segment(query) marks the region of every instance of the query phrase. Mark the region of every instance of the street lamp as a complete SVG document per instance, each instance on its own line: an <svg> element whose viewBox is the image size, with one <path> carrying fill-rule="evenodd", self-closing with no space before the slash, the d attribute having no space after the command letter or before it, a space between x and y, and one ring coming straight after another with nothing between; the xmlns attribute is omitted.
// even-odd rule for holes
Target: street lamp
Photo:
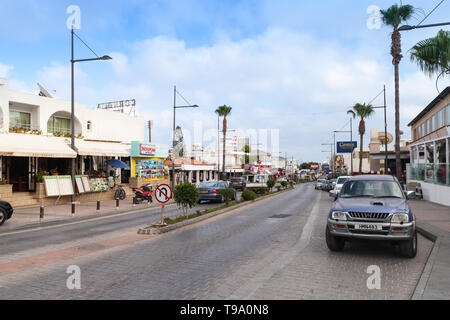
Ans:
<svg viewBox="0 0 450 320"><path fill-rule="evenodd" d="M175 147L175 142L176 122L176 109L195 108L199 108L199 106L197 105L180 106L176 106L176 97L178 92L177 91L176 86L174 86L174 107L173 126L173 142L172 146L173 150L172 167L171 186L172 190L174 189L174 185L175 167L175 153L174 155Z"/></svg>
<svg viewBox="0 0 450 320"><path fill-rule="evenodd" d="M71 34L71 148L78 154L75 148L75 119L74 115L75 109L74 84L74 67L75 63L82 62L94 61L105 60L112 60L111 56L105 55L100 57L82 41L74 32L72 27ZM74 36L77 36L83 44L91 50L97 57L97 58L82 59L74 60ZM72 161L71 176L72 184L74 192L71 196L72 216L75 214L75 191L76 187L75 176L75 158L73 158Z"/></svg>
<svg viewBox="0 0 450 320"><path fill-rule="evenodd" d="M385 85L383 90L384 92L384 106L372 107L375 109L379 109L383 108L384 109L384 113L385 133L385 174L388 174L388 141L387 122L387 114L386 91L386 87Z"/></svg>
<svg viewBox="0 0 450 320"><path fill-rule="evenodd" d="M420 25L416 26L404 25L398 28L400 29L397 30L402 31L410 31L410 30L422 28L435 27L441 26L450 25L450 22L446 22L444 23L431 24L425 25Z"/></svg>

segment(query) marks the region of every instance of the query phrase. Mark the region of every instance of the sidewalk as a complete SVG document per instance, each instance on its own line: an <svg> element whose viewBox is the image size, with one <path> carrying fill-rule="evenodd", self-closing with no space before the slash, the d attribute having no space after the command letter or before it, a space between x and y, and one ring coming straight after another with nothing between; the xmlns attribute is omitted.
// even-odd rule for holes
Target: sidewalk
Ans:
<svg viewBox="0 0 450 320"><path fill-rule="evenodd" d="M131 197L119 202L119 208L116 208L116 200L105 200L101 202L100 212L97 213L97 202L91 202L76 205L76 213L72 218L71 213L71 204L56 205L45 207L44 218L40 222L40 207L22 208L15 209L14 213L11 219L5 222L3 226L0 227L0 233L26 229L41 226L55 225L64 222L72 222L85 220L105 216L122 213L138 211L162 206L161 204L153 202L149 205L146 201L145 203L133 206ZM168 205L173 204L173 200L167 204Z"/></svg>
<svg viewBox="0 0 450 320"><path fill-rule="evenodd" d="M446 300L450 299L450 207L448 207L425 201L414 200L410 201L410 205L417 219L417 226L419 231L425 236L436 242L435 245L412 299L417 300Z"/></svg>

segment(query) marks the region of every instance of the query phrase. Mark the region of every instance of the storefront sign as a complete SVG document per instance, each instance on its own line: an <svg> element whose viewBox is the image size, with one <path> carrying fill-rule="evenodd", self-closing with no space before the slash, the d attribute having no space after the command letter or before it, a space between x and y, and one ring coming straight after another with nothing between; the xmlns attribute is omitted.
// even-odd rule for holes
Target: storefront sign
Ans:
<svg viewBox="0 0 450 320"><path fill-rule="evenodd" d="M313 169L319 169L319 165L317 164L312 164L310 168Z"/></svg>
<svg viewBox="0 0 450 320"><path fill-rule="evenodd" d="M354 142L337 142L337 153L340 154L353 153L353 151L357 148L358 144L356 141L352 141Z"/></svg>
<svg viewBox="0 0 450 320"><path fill-rule="evenodd" d="M140 147L140 154L143 155L148 155L152 156L156 154L156 147L153 145L147 145L141 144Z"/></svg>

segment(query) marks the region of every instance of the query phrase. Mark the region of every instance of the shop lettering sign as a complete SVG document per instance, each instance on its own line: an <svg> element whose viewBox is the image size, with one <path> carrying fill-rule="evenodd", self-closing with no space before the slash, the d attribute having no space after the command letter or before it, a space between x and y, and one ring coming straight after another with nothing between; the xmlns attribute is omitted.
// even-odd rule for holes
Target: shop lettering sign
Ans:
<svg viewBox="0 0 450 320"><path fill-rule="evenodd" d="M142 145L144 144L140 145L140 154L143 155L152 155L156 154L156 147L152 145Z"/></svg>

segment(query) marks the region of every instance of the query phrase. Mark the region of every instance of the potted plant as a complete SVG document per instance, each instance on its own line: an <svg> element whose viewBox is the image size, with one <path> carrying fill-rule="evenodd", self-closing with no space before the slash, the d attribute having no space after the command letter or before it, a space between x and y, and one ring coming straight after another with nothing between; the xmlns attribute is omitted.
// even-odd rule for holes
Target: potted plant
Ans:
<svg viewBox="0 0 450 320"><path fill-rule="evenodd" d="M58 176L58 170L59 169L55 168L50 170L50 174L53 176Z"/></svg>

